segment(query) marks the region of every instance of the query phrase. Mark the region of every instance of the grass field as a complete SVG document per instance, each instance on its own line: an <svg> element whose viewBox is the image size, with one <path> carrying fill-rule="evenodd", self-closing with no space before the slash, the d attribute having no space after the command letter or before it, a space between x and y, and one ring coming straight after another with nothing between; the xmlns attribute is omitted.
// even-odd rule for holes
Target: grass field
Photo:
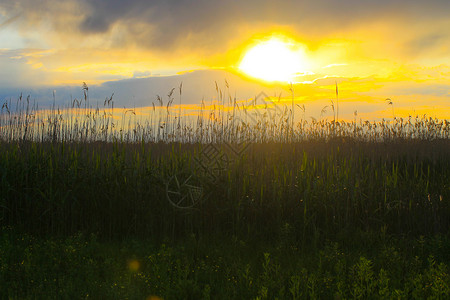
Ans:
<svg viewBox="0 0 450 300"><path fill-rule="evenodd" d="M444 299L450 297L450 201L450 123L424 116L374 122L352 121L295 119L293 111L288 104L270 119L262 112L248 124L238 117L235 107L218 106L190 121L182 120L182 114L170 110L172 90L167 106L155 108L149 116L137 118L134 111L124 111L121 118L115 118L112 98L106 100L103 109L90 109L87 92L84 100L64 110L55 108L42 113L27 99L7 102L3 105L0 123L0 220L2 227L0 246L0 289L2 298L78 298L145 299L152 296L167 299L338 299L357 298Z"/></svg>

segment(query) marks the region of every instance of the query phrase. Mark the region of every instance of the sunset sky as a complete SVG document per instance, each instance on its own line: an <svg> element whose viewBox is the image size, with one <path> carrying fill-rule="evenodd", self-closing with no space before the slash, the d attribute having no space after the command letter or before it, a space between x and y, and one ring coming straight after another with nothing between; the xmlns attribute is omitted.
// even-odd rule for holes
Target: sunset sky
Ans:
<svg viewBox="0 0 450 300"><path fill-rule="evenodd" d="M29 93L38 100L50 98L53 89L64 103L69 92L81 94L81 83L86 82L90 87L93 97L104 98L114 92L117 101L122 105L151 105L157 94L165 93L182 82L186 93L182 101L192 104L215 97L215 80L225 89L225 79L229 85L230 93L239 98L251 97L259 90L268 94L282 93L286 97L290 95L289 84L293 83L296 101L310 107L311 115L315 115L335 97L335 83L339 85L339 93L343 114L350 118L356 109L362 118L392 117L392 109L386 105L386 98L392 99L397 115L424 114L450 119L450 0L340 0L271 1L167 0L68 0L64 1L36 0L0 0L0 100L17 96L20 92ZM264 81L243 70L242 61L251 49L274 39L287 45L294 56L282 52L270 54L262 52L263 58L255 58L256 70L261 73L284 63L297 74L289 79L281 77Z"/></svg>

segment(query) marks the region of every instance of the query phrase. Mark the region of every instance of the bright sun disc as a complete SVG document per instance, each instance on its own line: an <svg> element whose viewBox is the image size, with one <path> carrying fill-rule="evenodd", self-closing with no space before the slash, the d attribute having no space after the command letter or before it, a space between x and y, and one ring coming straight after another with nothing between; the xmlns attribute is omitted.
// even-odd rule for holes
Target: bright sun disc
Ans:
<svg viewBox="0 0 450 300"><path fill-rule="evenodd" d="M273 81L288 82L292 81L297 74L305 71L305 63L303 51L298 46L290 42L288 43L276 38L271 39L258 44L246 52L239 66L240 70L250 76L267 81Z"/></svg>

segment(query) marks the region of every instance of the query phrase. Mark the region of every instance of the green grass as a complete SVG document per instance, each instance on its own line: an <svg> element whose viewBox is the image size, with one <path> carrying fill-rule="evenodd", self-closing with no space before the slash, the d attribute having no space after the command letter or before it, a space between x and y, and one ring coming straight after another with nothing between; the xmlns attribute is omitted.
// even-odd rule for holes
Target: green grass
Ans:
<svg viewBox="0 0 450 300"><path fill-rule="evenodd" d="M19 233L3 228L0 243L0 291L2 298L32 299L41 298L147 299L151 296L157 296L167 299L328 299L332 298L343 299L387 299L444 299L450 297L450 279L448 265L450 249L449 237L391 239L382 234L361 233L346 240L324 242L320 247L308 246L302 250L288 238L275 244L262 241L251 243L236 238L220 241L203 240L193 235L179 241L156 244L147 240L124 239L120 242L99 241L95 236L76 235L62 239L41 239Z"/></svg>
<svg viewBox="0 0 450 300"><path fill-rule="evenodd" d="M278 118L267 120L262 113L256 123L230 122L238 116L222 107L209 113L212 117L191 123L180 119L166 107L166 115L155 109L148 122L138 119L133 111L125 113L119 121L113 117L111 99L105 102L105 111L89 109L88 95L71 110L61 111L55 108L46 115L20 98L13 113L11 100L3 105L0 121L0 221L2 228L0 247L0 298L70 298L145 299L152 295L169 299L269 299L426 298L443 299L449 297L450 229L450 127L448 121L422 117L375 122L293 121L288 109ZM204 154L212 145L231 161L220 160L222 169L216 170ZM199 192L193 203L178 202L172 198L189 195ZM229 147L238 148L243 140L247 148L238 156ZM180 186L181 194L172 193L184 180L189 184Z"/></svg>
<svg viewBox="0 0 450 300"><path fill-rule="evenodd" d="M197 166L195 159L202 145L171 144L79 143L40 143L32 142L0 144L1 194L1 219L4 225L10 225L35 234L70 235L80 231L110 238L129 236L175 237L193 233L209 236L217 234L247 236L276 237L287 222L298 239L312 239L317 236L329 238L340 232L357 229L370 231L385 228L388 233L413 235L447 233L450 224L449 183L450 174L449 140L425 141L407 141L400 143L373 143L348 140L321 142L252 144L240 158L214 179ZM174 174L185 180L189 174L204 191L202 200L192 210L177 210L167 201L166 184Z"/></svg>

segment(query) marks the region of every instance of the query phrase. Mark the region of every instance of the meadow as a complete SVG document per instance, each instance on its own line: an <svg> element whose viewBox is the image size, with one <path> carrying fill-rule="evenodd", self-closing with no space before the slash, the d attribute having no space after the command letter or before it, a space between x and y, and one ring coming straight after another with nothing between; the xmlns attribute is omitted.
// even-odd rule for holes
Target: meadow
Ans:
<svg viewBox="0 0 450 300"><path fill-rule="evenodd" d="M84 99L73 99L66 107L42 110L28 97L4 102L0 117L0 220L2 227L0 246L0 291L2 298L41 298L178 299L344 299L351 298L442 299L450 297L450 183L450 121L423 116L376 121L342 121L332 106L333 116L319 120L305 118L305 108L289 102L270 102L256 107L238 103L225 92L218 90L218 102L213 105L202 104L194 117L183 114L181 107L172 107L177 95L182 96L181 87L169 93L165 104L160 96L147 114L139 114L138 109L115 109L113 97L106 98L102 108L90 106L87 86L83 86Z"/></svg>

